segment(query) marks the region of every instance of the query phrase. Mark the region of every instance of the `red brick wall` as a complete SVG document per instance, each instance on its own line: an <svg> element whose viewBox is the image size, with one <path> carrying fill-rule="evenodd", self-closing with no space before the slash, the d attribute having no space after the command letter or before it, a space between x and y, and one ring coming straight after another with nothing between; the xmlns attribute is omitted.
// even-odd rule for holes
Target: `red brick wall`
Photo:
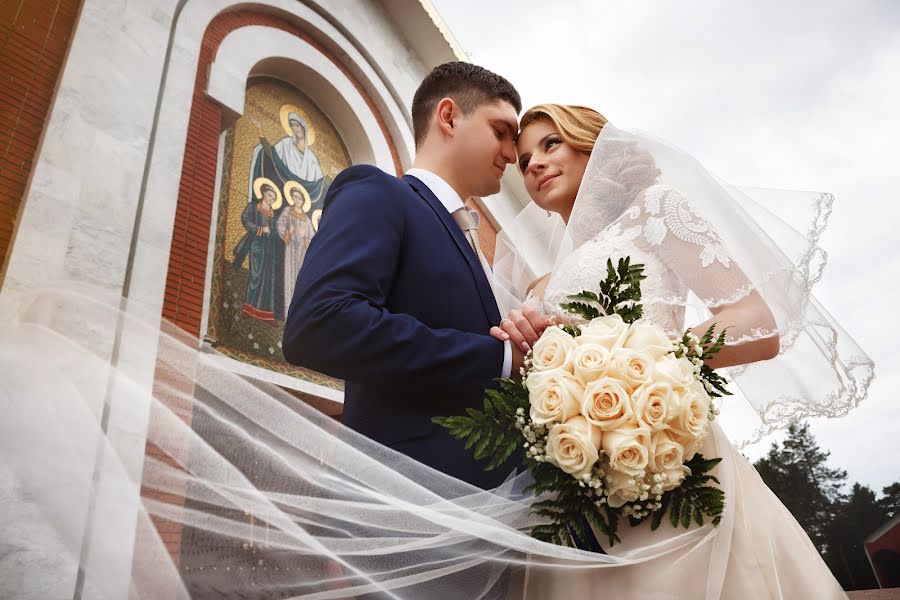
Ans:
<svg viewBox="0 0 900 600"><path fill-rule="evenodd" d="M33 166L34 160L76 22L82 0L0 0L0 279L5 268L6 258L16 224L20 207Z"/></svg>
<svg viewBox="0 0 900 600"><path fill-rule="evenodd" d="M189 375L193 372L189 365L182 364L174 365L158 362L154 380L154 396L183 421L189 425L191 421L192 402L194 391L194 378ZM176 469L179 468L173 457L185 458L189 450L190 439L176 439L173 432L168 428L165 437L173 447L168 448L171 456L153 444L148 442L145 451L145 462L149 457ZM176 565L179 564L182 533L182 524L151 515L151 519L156 531ZM150 533L144 530L138 529L134 550L134 565L151 564L153 560L155 544L150 540L144 540L142 536ZM184 505L184 494L157 490L145 480L141 489L141 496L180 507ZM155 418L151 412L148 436L155 438L154 429L166 426ZM172 351L171 345L176 338L185 343L190 341L175 335L165 343L169 350L165 353L171 357ZM174 592L163 597L175 597Z"/></svg>

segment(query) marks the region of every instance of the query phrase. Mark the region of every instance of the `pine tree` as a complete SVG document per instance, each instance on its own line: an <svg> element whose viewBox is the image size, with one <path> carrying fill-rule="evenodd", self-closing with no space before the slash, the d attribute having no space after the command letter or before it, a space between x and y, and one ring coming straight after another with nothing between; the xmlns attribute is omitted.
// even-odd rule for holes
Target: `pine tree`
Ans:
<svg viewBox="0 0 900 600"><path fill-rule="evenodd" d="M877 501L874 491L865 486L855 483L849 496L836 510L837 516L830 530L828 537L829 554L839 559L847 580L844 584L846 589L866 589L877 588L878 584L864 549L864 540L886 521L886 514Z"/></svg>
<svg viewBox="0 0 900 600"><path fill-rule="evenodd" d="M896 482L883 488L882 492L883 496L878 501L878 505L884 512L887 520L894 517L900 510L900 481Z"/></svg>
<svg viewBox="0 0 900 600"><path fill-rule="evenodd" d="M828 468L826 463L830 453L820 449L805 423L790 425L783 447L774 443L767 456L759 460L755 465L762 478L790 511L807 533L815 545L823 555L827 554L829 529L836 516L835 511L843 499L842 488L846 480L846 470Z"/></svg>

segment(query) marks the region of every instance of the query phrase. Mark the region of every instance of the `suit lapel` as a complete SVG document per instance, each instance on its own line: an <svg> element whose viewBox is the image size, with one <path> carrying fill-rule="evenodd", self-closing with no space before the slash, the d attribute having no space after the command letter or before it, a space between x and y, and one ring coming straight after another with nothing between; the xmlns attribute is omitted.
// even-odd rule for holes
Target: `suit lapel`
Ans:
<svg viewBox="0 0 900 600"><path fill-rule="evenodd" d="M477 287L485 314L489 322L494 324L499 323L500 316L495 297L483 267L464 234L447 210L430 189L418 179L411 175L407 175L402 178L425 200L450 234L469 267Z"/></svg>

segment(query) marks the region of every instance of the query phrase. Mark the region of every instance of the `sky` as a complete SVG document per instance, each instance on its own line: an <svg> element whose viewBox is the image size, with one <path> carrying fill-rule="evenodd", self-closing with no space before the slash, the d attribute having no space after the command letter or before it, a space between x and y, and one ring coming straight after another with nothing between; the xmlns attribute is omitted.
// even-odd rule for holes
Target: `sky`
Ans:
<svg viewBox="0 0 900 600"><path fill-rule="evenodd" d="M432 0L471 61L503 75L519 89L525 108L542 102L588 105L598 110L619 127L647 130L690 152L711 171L733 185L830 192L835 196L834 210L820 244L829 254L828 268L813 293L875 362L876 376L866 401L844 418L812 420L812 431L821 447L831 452L830 465L847 469L849 482L857 481L878 491L900 478L900 322L900 117L900 2L818 0L720 2L715 0L565 1ZM751 460L762 456L780 436L776 434L743 451ZM739 418L725 406L723 427Z"/></svg>

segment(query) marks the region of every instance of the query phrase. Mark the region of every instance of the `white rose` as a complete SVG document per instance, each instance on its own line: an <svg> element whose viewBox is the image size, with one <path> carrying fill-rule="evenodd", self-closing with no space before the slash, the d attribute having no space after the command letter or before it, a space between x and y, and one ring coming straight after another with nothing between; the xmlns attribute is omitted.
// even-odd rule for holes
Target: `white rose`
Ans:
<svg viewBox="0 0 900 600"><path fill-rule="evenodd" d="M593 343L585 343L576 347L572 352L570 356L575 376L584 384L594 381L605 375L607 369L611 358L609 351L601 345Z"/></svg>
<svg viewBox="0 0 900 600"><path fill-rule="evenodd" d="M686 387L681 386L677 387L672 386L673 391L667 411L667 422L669 425L680 416L689 404L688 396L690 395Z"/></svg>
<svg viewBox="0 0 900 600"><path fill-rule="evenodd" d="M700 381L695 381L687 389L682 398L682 408L674 418L669 420L669 424L680 441L687 447L691 441L697 442L704 437L709 424L709 410L711 399Z"/></svg>
<svg viewBox="0 0 900 600"><path fill-rule="evenodd" d="M632 406L635 418L638 424L649 429L654 432L669 428L666 422L669 417L670 408L678 408L678 399L669 383L663 381L644 385L636 389L632 395Z"/></svg>
<svg viewBox="0 0 900 600"><path fill-rule="evenodd" d="M696 454L700 446L702 439L695 438L681 434L678 430L670 429L666 431L672 440L683 446L683 450L682 461L685 463L691 460Z"/></svg>
<svg viewBox="0 0 900 600"><path fill-rule="evenodd" d="M616 378L632 390L644 384L650 383L655 373L655 359L647 352L621 349L614 352L608 371L609 376Z"/></svg>
<svg viewBox="0 0 900 600"><path fill-rule="evenodd" d="M679 487L688 473L690 473L690 469L685 466L680 466L664 472L665 478L662 483L662 491L666 492Z"/></svg>
<svg viewBox="0 0 900 600"><path fill-rule="evenodd" d="M624 348L637 351L643 351L647 352L657 360L670 353L674 347L673 343L668 337L662 328L647 321L639 320L630 326L628 335L623 345Z"/></svg>
<svg viewBox="0 0 900 600"><path fill-rule="evenodd" d="M628 334L628 326L618 314L594 318L587 325L581 326L581 336L575 339L579 345L586 344L598 344L611 351L620 348Z"/></svg>
<svg viewBox="0 0 900 600"><path fill-rule="evenodd" d="M675 440L665 431L660 431L652 434L651 439L651 470L658 473L667 472L675 469L679 469L683 464L684 448L682 444Z"/></svg>
<svg viewBox="0 0 900 600"><path fill-rule="evenodd" d="M695 379L688 387L688 391L697 396L705 404L707 408L712 404L712 400L703 384L699 379Z"/></svg>
<svg viewBox="0 0 900 600"><path fill-rule="evenodd" d="M542 371L563 368L571 372L572 368L568 358L570 352L576 345L575 338L557 326L546 329L533 347L532 368L538 371Z"/></svg>
<svg viewBox="0 0 900 600"><path fill-rule="evenodd" d="M551 422L563 423L572 417L579 414L581 408L580 403L584 390L580 382L570 373L562 369L555 369L550 371L532 372L526 380L526 386L529 392L530 414L532 421L539 424L545 424Z"/></svg>
<svg viewBox="0 0 900 600"><path fill-rule="evenodd" d="M609 458L611 469L633 476L643 476L649 464L651 435L649 429L625 426L614 430L604 431L602 442L602 448Z"/></svg>
<svg viewBox="0 0 900 600"><path fill-rule="evenodd" d="M566 472L580 479L584 474L590 474L594 466L599 459L599 450L603 435L599 428L592 426L587 420L580 416L576 416L564 423L553 425L548 434L546 448L546 453L551 462Z"/></svg>
<svg viewBox="0 0 900 600"><path fill-rule="evenodd" d="M585 385L584 391L580 408L582 414L589 422L605 431L613 429L622 425L629 421L634 415L628 390L618 380L608 377L603 377Z"/></svg>
<svg viewBox="0 0 900 600"><path fill-rule="evenodd" d="M657 360L655 367L656 378L668 381L674 387L686 387L696 380L693 364L686 358L676 358L674 355L668 354Z"/></svg>
<svg viewBox="0 0 900 600"><path fill-rule="evenodd" d="M641 493L640 480L632 476L616 471L609 471L605 478L608 505L613 508L618 508L629 502L635 501L639 498Z"/></svg>

